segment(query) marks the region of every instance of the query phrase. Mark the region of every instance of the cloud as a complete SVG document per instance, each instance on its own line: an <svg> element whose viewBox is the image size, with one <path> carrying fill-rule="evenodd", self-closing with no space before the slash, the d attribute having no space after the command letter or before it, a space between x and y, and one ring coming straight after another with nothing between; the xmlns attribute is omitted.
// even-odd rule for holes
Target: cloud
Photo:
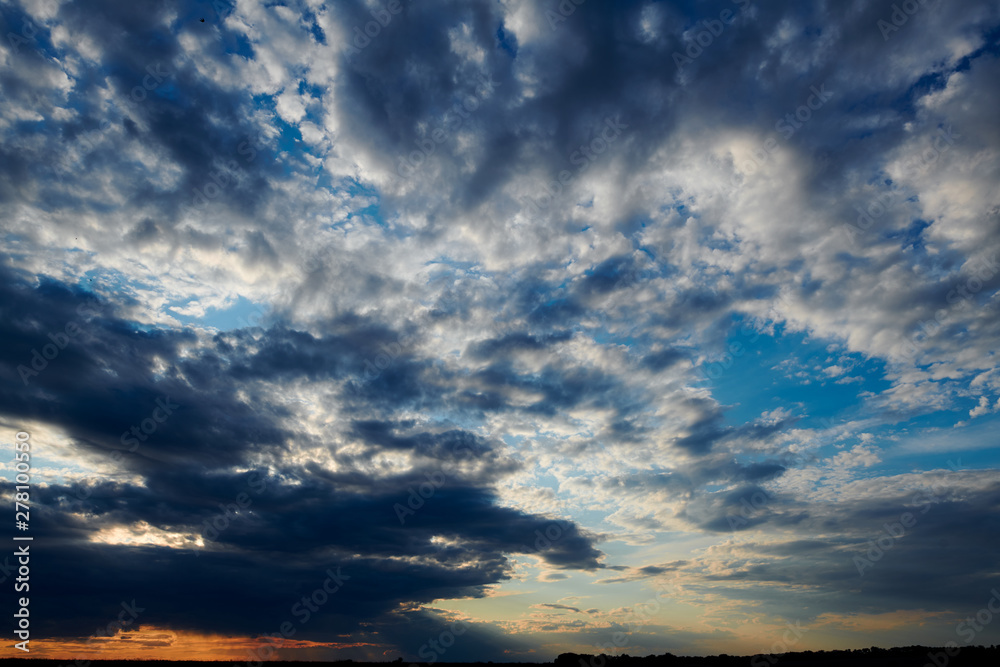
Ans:
<svg viewBox="0 0 1000 667"><path fill-rule="evenodd" d="M338 592L338 606L351 614L330 614L302 631L307 638L348 631L364 619L385 618L401 603L467 595L483 597L486 586L511 576L504 553L530 553L559 568L595 569L601 554L573 522L560 522L558 538L538 545L538 536L553 520L497 506L491 487L509 470L489 444L471 433L421 431L417 425L358 420L344 434L368 453L336 455L337 441L316 442L294 422L292 409L267 389L269 383L291 379L344 380L348 346L337 337L317 337L287 329L208 336L195 332L146 329L119 317L112 306L95 296L49 279L35 281L5 270L3 304L4 404L17 407L22 420L44 419L68 432L82 456L98 461L124 451L129 424L141 424L165 397L174 410L151 435L136 431L143 442L117 459L119 480L46 483L36 489L40 512L50 515L37 535L60 542L60 550L36 558L45 620L37 627L40 635L87 633L105 613L83 601L91 595L110 600L135 600L148 607L141 622L178 629L251 634L277 627L300 596L322 584L327 568L342 568L351 583ZM184 545L133 546L103 542L96 535L139 524L188 537ZM24 383L16 367L31 368L32 353L71 321L83 332L72 338L51 338L62 349ZM367 461L382 451L410 457L411 465L399 470L367 471ZM185 591L210 591L214 604L193 608ZM275 562L264 585L253 572L271 559ZM77 604L59 595L69 589L83 591ZM245 517L238 514L241 495L249 500ZM249 586L258 605L245 605ZM456 464L447 477L441 470L451 459Z"/></svg>
<svg viewBox="0 0 1000 667"><path fill-rule="evenodd" d="M549 603L541 603L543 604L532 605L533 608L549 609L558 610L564 610L571 611L577 613L582 613L579 608L565 605Z"/></svg>
<svg viewBox="0 0 1000 667"><path fill-rule="evenodd" d="M634 568L626 568L628 573L624 576L600 580L595 583L608 584L623 583L631 581L635 581L659 576L667 573L676 571L686 564L687 566L687 561L673 561L675 562L666 563L659 565L651 565Z"/></svg>

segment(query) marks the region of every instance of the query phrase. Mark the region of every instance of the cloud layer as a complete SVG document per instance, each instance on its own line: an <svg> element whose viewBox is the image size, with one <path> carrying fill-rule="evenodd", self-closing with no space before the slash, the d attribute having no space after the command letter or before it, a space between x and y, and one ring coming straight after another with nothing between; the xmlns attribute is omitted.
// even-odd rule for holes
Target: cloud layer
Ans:
<svg viewBox="0 0 1000 667"><path fill-rule="evenodd" d="M350 577L296 637L323 644L294 655L418 658L422 644L462 620L471 634L443 659L512 659L586 649L614 632L650 582L675 586L669 607L630 635L628 650L754 650L769 647L765 629L794 617L824 628L809 641L843 644L852 613L884 615L883 635L848 633L862 645L907 640L894 623L920 613L949 639L948 615L976 609L994 585L998 490L990 432L1000 400L997 360L1000 231L998 97L1000 9L988 2L906 4L910 14L879 2L557 2L526 0L451 2L17 2L1 1L0 214L4 223L0 315L0 415L6 431L28 430L45 448L36 450L35 531L51 547L39 550L38 636L84 638L133 598L145 609L141 623L178 632L250 637L273 632L337 568ZM864 554L906 511L918 518L876 561ZM503 594L528 596L514 612Z"/></svg>

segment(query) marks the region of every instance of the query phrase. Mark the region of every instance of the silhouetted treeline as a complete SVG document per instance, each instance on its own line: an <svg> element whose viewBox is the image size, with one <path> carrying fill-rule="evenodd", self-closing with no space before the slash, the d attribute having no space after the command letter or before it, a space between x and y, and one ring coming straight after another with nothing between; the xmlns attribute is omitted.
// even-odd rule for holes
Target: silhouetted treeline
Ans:
<svg viewBox="0 0 1000 667"><path fill-rule="evenodd" d="M677 656L669 654L642 657L625 655L616 656L575 654L569 653L559 655L554 662L555 667L743 667L804 667L808 666L837 667L841 666L862 667L969 667L1000 667L1000 646L969 646L951 650L952 656L942 647L911 646L886 649L875 647L854 650L810 651L791 652L782 654L760 654L749 656L732 656L724 654L704 657Z"/></svg>
<svg viewBox="0 0 1000 667"><path fill-rule="evenodd" d="M732 656L724 654L704 657L676 656L671 654L640 656L619 655L615 656L567 653L561 654L551 663L498 663L488 662L466 663L438 662L433 665L453 667L481 667L494 664L516 664L522 667L792 667L869 667L997 667L1000 663L1000 646L968 646L950 650L951 654L943 647L910 646L885 649L876 647L852 650L816 651L804 651L773 655ZM145 667L219 667L234 661L101 660L82 661L80 666L73 661L41 659L5 658L0 660L0 667L134 667L138 661ZM332 662L270 661L264 663L270 667L293 665L304 667L360 667L366 665L401 665L405 667L435 667L427 663L409 663L398 659L390 662L370 663L347 660Z"/></svg>

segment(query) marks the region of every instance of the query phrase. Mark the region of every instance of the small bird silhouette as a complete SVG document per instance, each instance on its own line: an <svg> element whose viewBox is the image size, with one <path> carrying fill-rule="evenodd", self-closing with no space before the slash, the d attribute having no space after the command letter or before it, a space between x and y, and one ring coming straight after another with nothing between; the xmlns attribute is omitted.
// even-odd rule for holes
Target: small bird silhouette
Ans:
<svg viewBox="0 0 1000 667"><path fill-rule="evenodd" d="M201 17L200 22L205 22L205 20L206 19L202 18Z"/></svg>

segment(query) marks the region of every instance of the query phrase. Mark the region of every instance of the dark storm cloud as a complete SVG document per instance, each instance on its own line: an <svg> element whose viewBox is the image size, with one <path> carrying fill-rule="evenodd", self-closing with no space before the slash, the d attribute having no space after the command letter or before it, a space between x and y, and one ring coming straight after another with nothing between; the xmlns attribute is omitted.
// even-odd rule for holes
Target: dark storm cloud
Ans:
<svg viewBox="0 0 1000 667"><path fill-rule="evenodd" d="M70 488L56 484L39 488L40 536L60 546L38 559L42 634L88 634L102 617L104 608L132 598L147 608L140 622L203 630L249 633L270 631L282 621L298 592L308 593L321 583L325 568L340 564L352 578L336 602L344 612L307 628L311 637L332 629L342 633L359 621L381 617L400 604L484 593L483 587L509 576L505 553L535 553L552 567L595 569L601 554L574 524L560 521L559 539L538 543L552 520L497 506L490 485L517 466L498 459L487 440L458 429L435 434L413 430L413 423L358 419L350 434L368 447L411 454L417 463L407 472L376 477L352 465L367 461L343 456L337 472L313 462L301 467L285 461L298 434L288 425L289 411L260 389L258 382L289 379L343 379L355 362L352 342L381 329L373 325L320 338L284 328L237 331L207 339L187 331L152 330L121 319L107 300L47 278L37 282L4 268L0 298L1 404L5 413L58 425L91 454L107 456L124 448L122 433L150 416L160 398L177 405L156 430L120 459L120 466L141 476L143 484L100 481ZM165 531L200 534L210 541L204 550L93 544L86 540L96 531L139 522ZM30 369L34 350L50 352L64 346L24 384L17 368ZM263 454L273 471L231 472ZM476 469L441 472L451 459ZM70 321L86 333L59 338ZM448 544L435 544L431 537L446 537ZM216 533L205 527L225 523ZM402 516L397 507L415 508Z"/></svg>
<svg viewBox="0 0 1000 667"><path fill-rule="evenodd" d="M242 633L266 632L287 618L292 603L321 584L326 568L341 566L349 579L322 620L302 629L304 637L319 637L330 631L341 633L356 629L360 622L378 619L402 603L427 602L442 598L484 595L484 586L506 579L510 575L504 552L537 553L553 566L592 569L599 554L573 526L540 553L536 548L537 534L552 522L494 506L490 493L470 488L441 488L402 526L392 506L409 502L408 493L388 494L377 490L396 487L395 480L369 480L369 494L339 492L336 481L318 478L301 487L278 486L275 481L234 476L220 484L219 474L178 480L154 479L145 487L98 485L83 504L87 521L61 513L72 490L53 486L41 496L54 508L39 536L57 547L39 559L39 616L45 618L43 633L86 633L100 615L89 600L137 599L151 601L140 621L169 627ZM232 505L240 490L253 501L241 515L226 514L229 524L220 530L212 548L197 551L165 548L86 544L84 537L101 528L143 521L162 529L205 531L202 524L224 515L223 505ZM64 606L60 591L75 590L80 600ZM437 545L429 540L436 535L456 540L457 544Z"/></svg>
<svg viewBox="0 0 1000 667"><path fill-rule="evenodd" d="M300 557L284 562L265 551L204 553L196 557L194 552L146 547L75 544L59 544L59 552L49 551L35 558L41 574L37 593L40 636L86 636L105 618L115 618L120 601L133 601L144 609L138 622L179 629L244 634L276 632L282 621L297 621L295 604L322 586L329 570L344 575L345 581L319 615L300 628L297 636L315 638L354 631L359 621L376 620L401 603L461 595L482 596L484 586L504 578L505 569L503 561L468 562L461 569L446 561L401 565L379 558L354 558L329 553L324 557Z"/></svg>
<svg viewBox="0 0 1000 667"><path fill-rule="evenodd" d="M110 306L85 291L43 277L35 286L26 277L4 270L3 299L2 347L4 388L0 393L6 411L27 418L44 420L67 429L85 449L104 454L130 446L125 435L159 409L160 436L127 460L142 470L168 462L182 467L223 464L236 466L256 447L283 449L289 433L277 424L289 412L268 402L250 388L251 403L236 398L236 387L220 377L228 363L214 349L187 361L180 351L198 342L192 332L151 330L117 318ZM166 363L168 370L158 374L156 363ZM160 407L158 400L177 408Z"/></svg>

